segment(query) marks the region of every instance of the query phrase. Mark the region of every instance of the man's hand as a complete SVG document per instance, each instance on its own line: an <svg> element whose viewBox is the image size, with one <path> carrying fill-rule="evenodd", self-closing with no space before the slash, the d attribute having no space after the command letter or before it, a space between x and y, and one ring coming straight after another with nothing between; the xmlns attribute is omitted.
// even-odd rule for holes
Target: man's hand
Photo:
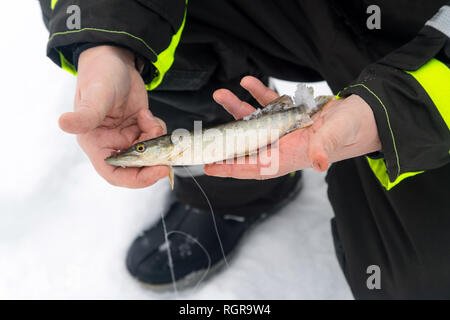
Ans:
<svg viewBox="0 0 450 320"><path fill-rule="evenodd" d="M205 166L205 173L209 175L247 179L266 179L284 175L290 172L310 167L318 171L324 171L328 168L330 163L366 154L380 150L381 146L373 113L365 101L358 96L354 95L344 99L334 100L325 105L322 110L313 116L314 124L309 127L297 130L281 138L278 144L279 166L278 172L273 175L261 175L262 167L270 167L270 163L261 164L258 156L258 164L213 164ZM213 96L216 102L220 104L238 120L256 110L252 106L239 100L233 93L225 89L220 89L215 92ZM277 93L267 87L257 79L253 77L244 77L241 84L263 107L279 96Z"/></svg>
<svg viewBox="0 0 450 320"><path fill-rule="evenodd" d="M109 46L99 46L84 51L79 58L78 79L73 112L63 114L59 120L60 127L66 132L76 134L80 145L88 156L97 172L110 183L114 185L132 188L142 188L153 184L159 179L168 175L168 168L164 166L137 168L122 168L109 165L103 161L113 151L127 148L135 142L152 138L163 134L166 130L163 121L153 116L148 108L148 100L145 85L134 64L134 55L125 49Z"/></svg>

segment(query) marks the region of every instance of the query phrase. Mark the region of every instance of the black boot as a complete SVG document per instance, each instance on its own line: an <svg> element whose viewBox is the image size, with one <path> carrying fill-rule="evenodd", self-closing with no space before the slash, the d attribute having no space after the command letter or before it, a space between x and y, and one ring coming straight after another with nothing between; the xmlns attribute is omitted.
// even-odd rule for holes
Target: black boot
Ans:
<svg viewBox="0 0 450 320"><path fill-rule="evenodd" d="M257 222L276 212L293 199L299 192L301 188L301 171L283 177L263 181L227 179L204 176L195 177L210 198L214 211L213 215L203 196L197 185L192 185L192 178L177 178L176 182L177 190L185 190L176 192L178 199L172 202L167 211L164 218L164 225L162 220L141 234L133 243L129 250L126 263L130 273L140 281L145 283L154 289L172 289L174 279L178 289L195 285L199 281L212 274L229 260L232 253L247 230ZM168 244L165 240L164 228L167 232ZM226 199L232 202L226 204ZM170 249L170 262L168 249ZM169 265L173 265L172 271Z"/></svg>

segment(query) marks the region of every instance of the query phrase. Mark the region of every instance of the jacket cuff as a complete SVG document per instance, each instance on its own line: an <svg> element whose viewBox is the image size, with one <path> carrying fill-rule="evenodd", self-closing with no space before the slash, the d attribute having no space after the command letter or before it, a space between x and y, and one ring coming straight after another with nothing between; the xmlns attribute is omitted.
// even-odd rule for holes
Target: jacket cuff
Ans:
<svg viewBox="0 0 450 320"><path fill-rule="evenodd" d="M366 83L356 83L346 88L338 94L341 97L346 97L352 94L355 94L361 97L370 106L373 111L382 147L381 153L380 153L375 157L379 159L381 154L383 155L388 175L390 180L393 181L400 175L401 166L400 165L400 161L397 149L397 143L395 136L390 120L389 114L387 108L381 99L370 87L373 87L373 84L365 82ZM376 155L373 153L372 157Z"/></svg>
<svg viewBox="0 0 450 320"><path fill-rule="evenodd" d="M144 61L145 68L142 77L147 84L151 83L158 74L154 72L155 69L147 66L158 63L160 54L166 50L171 44L173 35L177 32L182 24L185 10L185 0L179 0L167 2L160 0L98 0L94 1L90 0L60 0L54 5L49 25L50 35L47 47L47 55L57 64L71 73L76 74L76 68L74 64L72 46L87 43L106 43L122 47L129 48ZM80 6L80 19L81 25L79 29L69 30L66 24L69 16L66 9L73 4Z"/></svg>
<svg viewBox="0 0 450 320"><path fill-rule="evenodd" d="M79 43L81 44L76 44L66 47L62 48L61 51L64 55L68 57L72 56L71 62L72 62L74 67L77 72L78 70L78 63L80 55L86 50L99 46L106 45L112 45L117 46L116 45L109 43ZM118 46L122 48L133 52L135 56L135 66L141 75L143 74L147 74L153 70L153 64L149 63L144 60L136 53L132 49L122 46Z"/></svg>
<svg viewBox="0 0 450 320"><path fill-rule="evenodd" d="M447 66L450 58L444 53L449 41L445 34L427 25L414 40L390 54L376 63L368 66L354 83L340 92L339 96L345 97L351 94L356 94L363 98L373 110L382 146L382 151L387 174L390 182L395 182L403 175L441 167L449 162L450 132L446 120L450 104L450 94L447 89L450 85L450 72Z"/></svg>

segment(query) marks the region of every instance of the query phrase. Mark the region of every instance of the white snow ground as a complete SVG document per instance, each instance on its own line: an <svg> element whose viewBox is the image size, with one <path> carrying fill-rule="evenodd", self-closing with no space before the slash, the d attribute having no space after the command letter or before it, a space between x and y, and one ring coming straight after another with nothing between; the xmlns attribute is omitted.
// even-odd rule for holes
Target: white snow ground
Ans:
<svg viewBox="0 0 450 320"><path fill-rule="evenodd" d="M327 199L324 175L305 169L305 188L301 195L282 212L255 229L246 240L228 269L201 284L197 291L189 290L181 292L176 297L173 293L157 294L136 283L128 274L123 263L128 245L140 231L159 218L165 192L169 192L169 182L165 180L145 190L129 190L110 186L95 173L88 160L77 145L74 137L63 133L57 126L57 115L72 108L75 78L59 69L44 56L47 34L41 19L37 1L2 1L0 5L0 25L2 31L0 68L2 113L0 130L2 179L0 183L0 299L75 299L79 298L142 299L178 298L197 299L350 299L351 295L334 255L329 224L332 211ZM293 93L294 85L286 82L277 82L283 93ZM326 85L321 83L319 92L326 90Z"/></svg>

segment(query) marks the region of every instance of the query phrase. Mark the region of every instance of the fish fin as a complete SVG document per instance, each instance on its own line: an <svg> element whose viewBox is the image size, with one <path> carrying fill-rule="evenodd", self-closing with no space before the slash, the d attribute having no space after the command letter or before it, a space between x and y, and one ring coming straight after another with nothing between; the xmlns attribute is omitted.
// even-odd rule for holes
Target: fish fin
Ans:
<svg viewBox="0 0 450 320"><path fill-rule="evenodd" d="M287 109L293 106L293 101L291 97L287 95L283 95L274 100L268 104L263 108L262 109L258 108L252 113L242 119L246 120L250 120L258 118L264 114L265 114L282 110Z"/></svg>
<svg viewBox="0 0 450 320"><path fill-rule="evenodd" d="M266 112L272 111L274 108L278 108L285 109L286 107L290 107L294 104L292 99L290 96L286 95L283 95L272 101L263 108L263 111Z"/></svg>
<svg viewBox="0 0 450 320"><path fill-rule="evenodd" d="M278 98L274 100L267 105L261 110L263 114L275 112L288 109L293 107L294 103L291 97L287 95L283 95Z"/></svg>
<svg viewBox="0 0 450 320"><path fill-rule="evenodd" d="M298 129L299 129L311 126L314 123L310 116L307 114L302 114L300 119L296 121L296 122L295 126L286 132L286 134L290 133Z"/></svg>
<svg viewBox="0 0 450 320"><path fill-rule="evenodd" d="M169 166L169 174L168 176L172 191L174 188L174 171L172 166Z"/></svg>
<svg viewBox="0 0 450 320"><path fill-rule="evenodd" d="M334 99L334 96L328 95L321 95L323 96L318 96L314 99L316 104L316 109L318 110L320 109L329 102Z"/></svg>
<svg viewBox="0 0 450 320"><path fill-rule="evenodd" d="M246 121L258 118L261 116L262 112L263 109L257 108L256 109L256 110L250 114L244 117L243 120Z"/></svg>

